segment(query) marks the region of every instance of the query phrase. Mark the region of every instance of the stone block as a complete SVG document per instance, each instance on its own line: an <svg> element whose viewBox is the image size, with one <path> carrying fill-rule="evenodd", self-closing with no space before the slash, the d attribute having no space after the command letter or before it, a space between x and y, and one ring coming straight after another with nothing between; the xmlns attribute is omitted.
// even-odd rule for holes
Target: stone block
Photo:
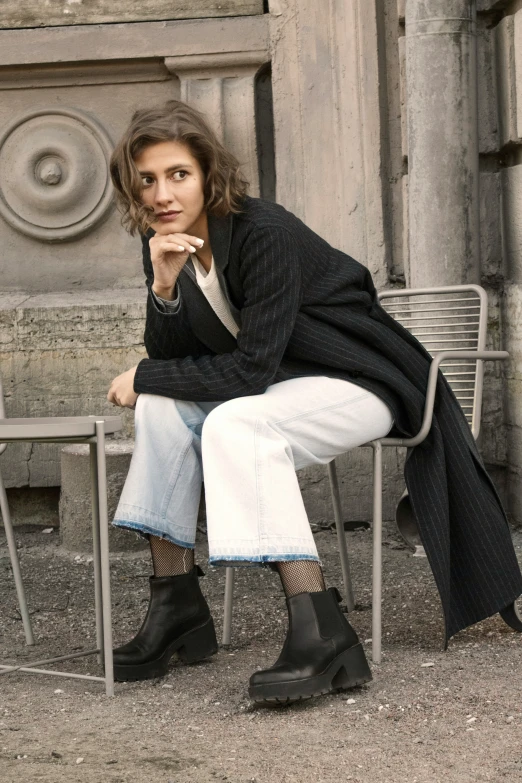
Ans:
<svg viewBox="0 0 522 783"><path fill-rule="evenodd" d="M123 437L133 437L133 411L117 409L106 400L109 383L115 376L137 364L146 355L142 340L145 315L145 292L143 288L117 291L24 296L4 295L0 297L0 373L4 382L7 417L22 417L121 414L124 421ZM57 486L60 482L60 446L55 444L24 444L12 444L0 459L3 476L8 487L37 486Z"/></svg>
<svg viewBox="0 0 522 783"><path fill-rule="evenodd" d="M61 451L61 491L59 511L60 521L60 539L63 546L68 550L76 552L87 552L92 550L92 515L89 447L86 443L64 446ZM119 441L107 442L106 447L107 478L109 521L113 518L115 511L128 470L133 450L133 441ZM147 542L139 536L129 531L119 530L109 526L109 544L111 551L133 551L147 547Z"/></svg>

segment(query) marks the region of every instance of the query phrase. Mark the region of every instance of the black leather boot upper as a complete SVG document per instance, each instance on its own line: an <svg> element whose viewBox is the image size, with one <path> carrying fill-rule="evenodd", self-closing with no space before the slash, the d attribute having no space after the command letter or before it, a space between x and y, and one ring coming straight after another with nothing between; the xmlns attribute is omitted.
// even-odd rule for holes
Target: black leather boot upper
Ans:
<svg viewBox="0 0 522 783"><path fill-rule="evenodd" d="M339 607L340 595L335 587L322 592L301 593L292 597L287 600L289 623L287 635L280 656L274 665L268 669L255 672L250 679L250 686L256 686L313 678L322 673L339 654L357 645L359 641L356 633L349 623Z"/></svg>
<svg viewBox="0 0 522 783"><path fill-rule="evenodd" d="M188 573L174 576L160 577L150 577L150 598L148 610L142 625L136 636L128 643L114 650L114 666L140 665L156 659L163 654L166 648L179 637L202 625L211 618L210 610L200 588L198 577L198 573L202 573L197 565Z"/></svg>

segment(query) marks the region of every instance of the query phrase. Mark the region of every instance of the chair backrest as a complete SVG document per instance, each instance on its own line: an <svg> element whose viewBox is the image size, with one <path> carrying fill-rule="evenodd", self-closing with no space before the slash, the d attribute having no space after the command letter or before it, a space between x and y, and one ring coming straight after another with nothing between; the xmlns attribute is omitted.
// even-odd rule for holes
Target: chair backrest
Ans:
<svg viewBox="0 0 522 783"><path fill-rule="evenodd" d="M382 307L416 337L432 356L441 351L485 350L487 323L487 295L484 289L477 285L460 285L460 286L419 289L393 290L381 292L379 298ZM441 369L462 407L475 438L479 435L482 403L483 362L469 359L457 359L443 363Z"/></svg>

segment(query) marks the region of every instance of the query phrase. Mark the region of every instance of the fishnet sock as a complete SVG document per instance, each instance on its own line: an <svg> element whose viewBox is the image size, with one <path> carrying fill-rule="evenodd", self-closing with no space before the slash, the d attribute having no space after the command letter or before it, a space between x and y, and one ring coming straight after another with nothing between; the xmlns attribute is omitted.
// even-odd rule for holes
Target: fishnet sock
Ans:
<svg viewBox="0 0 522 783"><path fill-rule="evenodd" d="M194 550L189 548L182 547L175 544L164 539L150 535L149 542L152 556L154 577L173 576L190 572L194 566Z"/></svg>
<svg viewBox="0 0 522 783"><path fill-rule="evenodd" d="M297 560L293 561L277 562L277 569L279 573L286 598L305 592L317 592L326 590L326 587L321 566L317 561L303 560Z"/></svg>

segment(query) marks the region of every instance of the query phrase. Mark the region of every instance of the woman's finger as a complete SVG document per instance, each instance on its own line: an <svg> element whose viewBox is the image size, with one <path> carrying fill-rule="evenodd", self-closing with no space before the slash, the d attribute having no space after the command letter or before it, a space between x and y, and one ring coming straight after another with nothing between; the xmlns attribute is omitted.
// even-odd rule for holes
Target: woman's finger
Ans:
<svg viewBox="0 0 522 783"><path fill-rule="evenodd" d="M195 252L190 248L192 247L189 242L184 242L182 245L180 240L171 240L162 242L157 248L156 251L158 253L173 252L178 253L191 252Z"/></svg>
<svg viewBox="0 0 522 783"><path fill-rule="evenodd" d="M185 234L180 234L179 237L184 239L188 242L194 246L194 245L199 248L201 248L204 244L204 240L200 238L193 236Z"/></svg>
<svg viewBox="0 0 522 783"><path fill-rule="evenodd" d="M111 388L107 396L108 401L115 405L120 405L119 401L118 401L115 393Z"/></svg>
<svg viewBox="0 0 522 783"><path fill-rule="evenodd" d="M159 243L156 248L156 253L171 252L176 252L178 253L183 252L192 253L196 252L196 247L192 245L189 241L178 237L174 239L168 239L168 241Z"/></svg>
<svg viewBox="0 0 522 783"><path fill-rule="evenodd" d="M172 234L164 235L163 239L167 240L184 247L190 252L194 253L204 245L204 240L194 236L178 233L180 234ZM162 245L161 239L157 235L150 240L157 239L159 244Z"/></svg>

